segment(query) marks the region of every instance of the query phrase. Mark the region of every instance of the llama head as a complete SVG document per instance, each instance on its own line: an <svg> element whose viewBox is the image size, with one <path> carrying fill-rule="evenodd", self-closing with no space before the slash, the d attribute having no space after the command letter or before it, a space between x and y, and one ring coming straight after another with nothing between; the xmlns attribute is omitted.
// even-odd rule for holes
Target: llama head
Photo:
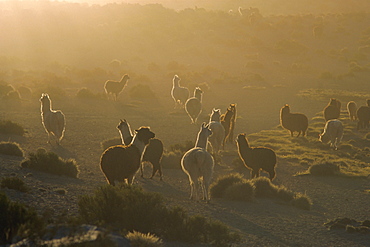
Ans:
<svg viewBox="0 0 370 247"><path fill-rule="evenodd" d="M209 124L206 124L204 121L201 126L200 132L199 136L201 136L205 138L207 138L212 135L212 132L210 128L209 129Z"/></svg>
<svg viewBox="0 0 370 247"><path fill-rule="evenodd" d="M136 130L135 131L137 138L141 141L146 145L148 144L150 139L155 137L155 134L151 131L149 127L145 127L143 126Z"/></svg>
<svg viewBox="0 0 370 247"><path fill-rule="evenodd" d="M287 104L281 108L281 114L289 114L290 112L290 106Z"/></svg>
<svg viewBox="0 0 370 247"><path fill-rule="evenodd" d="M245 146L245 143L248 148L249 146L249 145L248 141L246 137L246 134L245 133L241 133L237 135L236 140L237 144L242 144L242 145L244 144Z"/></svg>
<svg viewBox="0 0 370 247"><path fill-rule="evenodd" d="M210 116L210 121L218 121L219 123L221 116L221 114L220 109L216 109L214 108L213 107L212 112Z"/></svg>
<svg viewBox="0 0 370 247"><path fill-rule="evenodd" d="M48 94L46 93L42 93L41 98L38 100L43 103L47 101L50 101L50 98Z"/></svg>
<svg viewBox="0 0 370 247"><path fill-rule="evenodd" d="M325 131L323 133L319 134L319 141L326 144L327 143L328 143L330 139L329 137L330 136L326 134Z"/></svg>
<svg viewBox="0 0 370 247"><path fill-rule="evenodd" d="M236 108L236 104L235 103L231 103L229 107L228 108L230 111L235 112Z"/></svg>
<svg viewBox="0 0 370 247"><path fill-rule="evenodd" d="M122 78L122 80L126 80L130 79L129 75L127 74L125 74Z"/></svg>
<svg viewBox="0 0 370 247"><path fill-rule="evenodd" d="M335 102L338 101L334 98L331 98L329 102L329 105L335 105L335 107L337 103Z"/></svg>
<svg viewBox="0 0 370 247"><path fill-rule="evenodd" d="M116 128L122 131L122 130L127 129L129 129L130 128L128 123L125 118L124 120L120 119L120 123L118 124Z"/></svg>

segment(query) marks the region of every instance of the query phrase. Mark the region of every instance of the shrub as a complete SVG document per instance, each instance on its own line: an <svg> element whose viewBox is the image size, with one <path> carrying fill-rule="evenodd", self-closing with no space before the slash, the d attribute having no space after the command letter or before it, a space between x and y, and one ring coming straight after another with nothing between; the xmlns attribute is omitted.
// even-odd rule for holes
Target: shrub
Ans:
<svg viewBox="0 0 370 247"><path fill-rule="evenodd" d="M135 231L131 232L129 232L126 236L126 238L130 241L130 245L133 247L158 247L163 246L163 241L159 238L154 235L149 233L145 234Z"/></svg>
<svg viewBox="0 0 370 247"><path fill-rule="evenodd" d="M222 198L224 195L226 189L234 184L240 183L244 182L244 177L243 179L242 175L236 173L232 173L234 174L231 174L219 177L215 182L211 184L210 189L210 191L211 197L216 198Z"/></svg>
<svg viewBox="0 0 370 247"><path fill-rule="evenodd" d="M116 138L108 139L101 142L101 147L104 151L105 150L110 147L113 146L117 145L121 145L122 143L122 142L121 138L117 138L119 137Z"/></svg>
<svg viewBox="0 0 370 247"><path fill-rule="evenodd" d="M310 174L320 176L326 176L335 175L340 173L340 168L338 165L323 161L325 162L321 163L313 164L308 170Z"/></svg>
<svg viewBox="0 0 370 247"><path fill-rule="evenodd" d="M0 244L10 244L13 237L17 236L25 237L30 236L42 230L45 223L39 218L34 210L20 203L10 201L4 193L0 193Z"/></svg>
<svg viewBox="0 0 370 247"><path fill-rule="evenodd" d="M56 154L52 152L49 152L42 148L39 148L36 153L30 153L29 158L21 163L21 167L33 169L40 171L58 175L63 175L72 177L77 178L79 171L78 167L74 159L65 160L61 158Z"/></svg>
<svg viewBox="0 0 370 247"><path fill-rule="evenodd" d="M151 99L155 98L155 94L148 85L144 84L138 84L130 89L129 94L131 98L146 99Z"/></svg>
<svg viewBox="0 0 370 247"><path fill-rule="evenodd" d="M278 189L278 188L276 185L272 184L270 180L268 178L264 177L259 177L252 180L253 184L255 187L255 196L258 197L272 197L276 196Z"/></svg>
<svg viewBox="0 0 370 247"><path fill-rule="evenodd" d="M246 181L246 182L239 183L235 183L228 187L224 192L225 198L230 200L243 201L252 201L254 197L254 188L252 184L252 183Z"/></svg>
<svg viewBox="0 0 370 247"><path fill-rule="evenodd" d="M296 194L294 199L292 200L291 204L296 207L302 209L306 210L310 210L312 203L311 199L306 195L304 194L299 193L297 194Z"/></svg>
<svg viewBox="0 0 370 247"><path fill-rule="evenodd" d="M216 223L202 216L188 216L184 209L180 207L166 208L163 198L160 194L143 191L141 187L123 184L120 186L105 185L96 190L92 196L87 195L80 197L78 202L79 210L79 217L81 222L89 224L94 224L117 228L127 232L134 231L153 234L167 240L173 240L191 243L210 243L221 246L227 246L237 240L237 236L230 233L229 229L224 225Z"/></svg>
<svg viewBox="0 0 370 247"><path fill-rule="evenodd" d="M23 136L26 132L23 127L18 124L8 120L0 120L0 133L5 134L11 134Z"/></svg>
<svg viewBox="0 0 370 247"><path fill-rule="evenodd" d="M23 157L23 151L19 145L18 143L12 142L0 142L0 154L16 156Z"/></svg>
<svg viewBox="0 0 370 247"><path fill-rule="evenodd" d="M0 186L2 188L6 188L16 190L22 192L28 192L29 190L29 189L25 184L23 180L17 177L5 177L7 178L2 178Z"/></svg>
<svg viewBox="0 0 370 247"><path fill-rule="evenodd" d="M279 186L279 187L276 194L277 198L283 201L288 202L292 201L295 197L295 193L292 191L288 189L284 186Z"/></svg>

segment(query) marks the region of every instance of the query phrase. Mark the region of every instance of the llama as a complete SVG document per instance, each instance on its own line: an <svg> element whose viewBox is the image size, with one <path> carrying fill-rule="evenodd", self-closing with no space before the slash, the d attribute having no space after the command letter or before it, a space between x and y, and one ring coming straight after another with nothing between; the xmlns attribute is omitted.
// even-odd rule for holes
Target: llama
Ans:
<svg viewBox="0 0 370 247"><path fill-rule="evenodd" d="M139 169L141 164L141 157L146 144L148 144L150 138L154 138L155 134L151 132L149 127L141 127L137 130L135 130L135 134L132 141L128 146L124 145L118 145L110 147L104 151L101 157L100 163L100 167L105 176L108 183L114 186L118 182L122 181L128 184L132 184L134 180L135 175Z"/></svg>
<svg viewBox="0 0 370 247"><path fill-rule="evenodd" d="M220 109L213 109L210 117L209 128L212 132L212 134L209 138L209 143L210 141L213 151L214 155L219 153L220 148L224 146L225 133L225 129L224 128L220 122L221 112L220 114Z"/></svg>
<svg viewBox="0 0 370 247"><path fill-rule="evenodd" d="M367 105L365 106L360 106L357 111L356 113L358 120L357 126L357 130L364 128L369 128L370 126L369 121L370 123L370 99L367 100Z"/></svg>
<svg viewBox="0 0 370 247"><path fill-rule="evenodd" d="M197 182L201 182L201 187L203 194L203 199L209 202L209 186L212 178L214 167L214 160L211 154L207 150L208 137L213 133L209 128L209 126L203 123L199 132L197 136L195 147L187 151L182 158L181 161L182 170L188 175L191 189L190 199L194 199L198 201L199 183Z"/></svg>
<svg viewBox="0 0 370 247"><path fill-rule="evenodd" d="M104 88L109 100L110 93L111 95L112 93L113 100L116 101L117 101L117 97L123 90L126 86L129 79L130 79L129 75L125 74L121 79L120 81L107 80L105 83Z"/></svg>
<svg viewBox="0 0 370 247"><path fill-rule="evenodd" d="M173 86L171 91L171 95L175 102L175 109L178 105L181 108L183 108L186 102L189 97L189 92L188 88L184 87L181 87L179 83L181 79L177 76L179 75L175 75L173 79Z"/></svg>
<svg viewBox="0 0 370 247"><path fill-rule="evenodd" d="M161 182L163 180L163 176L161 166L161 161L163 154L163 150L164 150L162 141L156 138L151 138L149 141L148 145L145 146L142 157L142 162L147 162L151 163L153 167L152 174L150 178L152 179L158 170L160 177ZM143 177L143 163L140 168L141 170L141 177Z"/></svg>
<svg viewBox="0 0 370 247"><path fill-rule="evenodd" d="M230 121L230 125L229 130L227 136L225 136L225 141L227 141L227 140L231 143L235 142L234 141L234 131L236 120L236 104L229 104L231 105L227 108L232 112L232 115Z"/></svg>
<svg viewBox="0 0 370 247"><path fill-rule="evenodd" d="M224 143L223 145L225 145L229 135L231 126L231 122L234 114L231 108L229 107L228 107L225 113L221 115L221 123L223 126L225 130L225 134Z"/></svg>
<svg viewBox="0 0 370 247"><path fill-rule="evenodd" d="M237 136L236 142L238 149L239 156L243 162L246 167L251 170L250 174L251 178L259 177L260 170L266 171L265 172L269 173L269 177L271 181L274 179L276 174L275 169L277 161L276 154L272 149L265 147L256 147L254 148L250 147L247 139L246 134L242 133Z"/></svg>
<svg viewBox="0 0 370 247"><path fill-rule="evenodd" d="M340 115L340 111L341 105L340 101L334 98L331 98L328 104L324 109L324 117L325 121L327 121L333 119L338 119Z"/></svg>
<svg viewBox="0 0 370 247"><path fill-rule="evenodd" d="M152 164L153 168L152 176L149 178L153 178L157 171L159 171L160 179L161 181L163 176L160 163L161 159L163 155L163 145L162 141L156 138L151 138L148 143L145 143L146 145L143 151L142 158L142 162L148 162ZM125 118L124 120L120 120L120 122L116 129L118 129L120 133L121 139L123 145L127 145L131 142L133 137L129 123L128 123ZM143 177L143 164L141 164L140 169L141 173L141 177Z"/></svg>
<svg viewBox="0 0 370 247"><path fill-rule="evenodd" d="M290 131L292 138L293 136L293 132L297 130L298 134L297 136L298 138L302 132L302 136L305 136L308 128L308 117L301 113L291 113L290 110L290 106L287 104L281 108L280 115L280 122L282 127Z"/></svg>
<svg viewBox="0 0 370 247"><path fill-rule="evenodd" d="M126 120L125 118L124 120L120 120L120 122L117 127L120 133L121 139L123 145L128 145L132 142L133 136L130 125L129 124Z"/></svg>
<svg viewBox="0 0 370 247"><path fill-rule="evenodd" d="M203 91L198 87L196 87L194 91L194 96L188 99L185 104L185 109L187 113L191 119L192 122L190 122L196 124L197 119L200 114L202 110L202 97Z"/></svg>
<svg viewBox="0 0 370 247"><path fill-rule="evenodd" d="M347 111L349 115L349 119L352 121L356 121L357 119L357 104L353 101L349 101L347 104Z"/></svg>
<svg viewBox="0 0 370 247"><path fill-rule="evenodd" d="M343 125L341 121L337 119L331 119L333 120L328 120L325 125L323 133L319 135L319 140L324 143L328 143L330 140L330 146L337 150L339 144L342 139L344 131Z"/></svg>
<svg viewBox="0 0 370 247"><path fill-rule="evenodd" d="M56 111L52 110L52 105L51 100L48 94L43 93L40 99L41 105L41 113L42 123L46 132L47 132L48 136L48 142L50 145L50 135L53 135L56 139L57 146L61 144L60 143L64 135L65 129L65 117L63 113L59 110Z"/></svg>

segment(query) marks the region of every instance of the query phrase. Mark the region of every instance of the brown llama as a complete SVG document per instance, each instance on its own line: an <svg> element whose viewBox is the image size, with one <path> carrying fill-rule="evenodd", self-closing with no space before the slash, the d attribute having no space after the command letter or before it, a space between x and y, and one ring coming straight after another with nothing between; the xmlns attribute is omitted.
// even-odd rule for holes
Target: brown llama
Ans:
<svg viewBox="0 0 370 247"><path fill-rule="evenodd" d="M221 115L221 123L223 126L225 130L225 132L224 145L225 145L227 141L231 143L235 142L234 141L234 137L233 139L235 125L236 119L236 104L230 104L230 105L227 109L226 113Z"/></svg>
<svg viewBox="0 0 370 247"><path fill-rule="evenodd" d="M297 131L298 133L297 137L299 137L302 132L302 136L305 136L308 128L308 117L301 113L292 113L290 112L290 108L288 104L287 104L281 108L280 113L280 120L281 126L285 129L289 130L291 134L291 136L293 136L293 132Z"/></svg>
<svg viewBox="0 0 370 247"><path fill-rule="evenodd" d="M328 104L324 109L324 113L323 113L325 121L327 121L333 119L338 119L340 115L341 103L340 101L334 98L331 98Z"/></svg>
<svg viewBox="0 0 370 247"><path fill-rule="evenodd" d="M129 75L125 74L121 79L120 81L107 80L105 83L104 88L109 100L109 95L112 94L113 100L116 101L117 101L117 97L123 90L126 86L129 79L130 79Z"/></svg>

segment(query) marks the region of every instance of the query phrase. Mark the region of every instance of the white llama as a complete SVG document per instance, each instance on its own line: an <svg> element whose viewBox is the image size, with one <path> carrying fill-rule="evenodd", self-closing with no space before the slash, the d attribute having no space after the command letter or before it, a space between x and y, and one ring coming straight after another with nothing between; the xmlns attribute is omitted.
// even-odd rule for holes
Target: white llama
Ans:
<svg viewBox="0 0 370 247"><path fill-rule="evenodd" d="M196 87L194 91L194 96L188 99L185 104L185 109L187 113L191 119L192 123L196 123L197 119L199 116L202 110L202 97L203 91L198 87Z"/></svg>
<svg viewBox="0 0 370 247"><path fill-rule="evenodd" d="M42 123L48 135L48 143L50 143L50 136L51 134L56 138L56 142L59 146L64 135L65 129L65 117L63 113L59 110L56 111L52 110L52 106L51 101L48 94L43 93L40 99L41 105L41 113Z"/></svg>
<svg viewBox="0 0 370 247"><path fill-rule="evenodd" d="M112 94L113 100L116 101L117 99L117 95L121 93L126 86L129 79L130 79L129 75L125 74L121 79L120 81L107 80L104 85L104 88L109 100L110 94Z"/></svg>
<svg viewBox="0 0 370 247"><path fill-rule="evenodd" d="M219 151L221 147L223 147L225 135L225 130L223 126L220 121L221 115L220 109L213 109L210 118L209 128L211 129L212 133L212 134L209 138L209 143L210 141L213 150L213 154L218 154Z"/></svg>
<svg viewBox="0 0 370 247"><path fill-rule="evenodd" d="M132 142L133 136L130 125L129 124L126 120L126 119L123 120L121 119L119 124L118 124L117 128L119 131L121 137L121 141L123 145L128 145Z"/></svg>
<svg viewBox="0 0 370 247"><path fill-rule="evenodd" d="M212 178L214 167L214 160L211 154L207 150L208 137L213 133L209 128L209 126L203 123L197 137L197 139L195 147L187 151L182 158L181 161L182 170L188 175L191 189L190 199L199 200L198 194L199 186L199 182L201 182L201 187L203 194L203 199L209 202L209 186Z"/></svg>
<svg viewBox="0 0 370 247"><path fill-rule="evenodd" d="M183 108L186 102L189 97L189 92L188 88L184 87L181 87L179 83L181 79L177 76L179 75L175 75L173 79L173 86L171 91L171 95L175 102L175 109L178 105L181 108Z"/></svg>

